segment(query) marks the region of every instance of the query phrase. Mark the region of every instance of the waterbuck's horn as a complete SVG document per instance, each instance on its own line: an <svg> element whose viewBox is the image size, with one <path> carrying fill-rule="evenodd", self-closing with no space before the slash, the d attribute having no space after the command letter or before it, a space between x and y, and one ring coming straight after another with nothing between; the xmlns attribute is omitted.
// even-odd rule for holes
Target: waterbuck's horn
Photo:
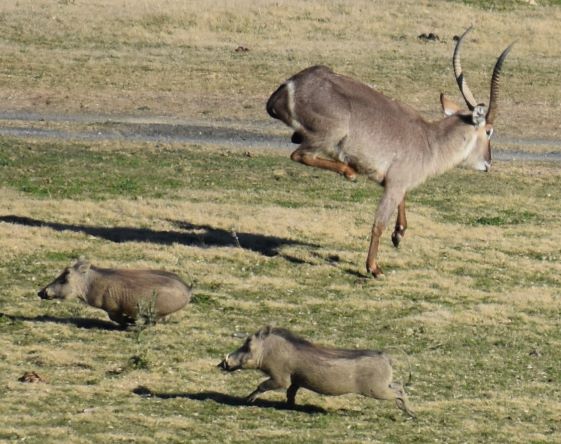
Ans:
<svg viewBox="0 0 561 444"><path fill-rule="evenodd" d="M469 88L463 74L460 61L460 54L461 46L465 37L473 28L471 25L460 37L457 42L454 52L453 57L453 65L455 77L458 84L459 88L470 111L474 109L477 104L477 102L474 97Z"/></svg>
<svg viewBox="0 0 561 444"><path fill-rule="evenodd" d="M498 105L499 85L501 70L503 63L511 49L514 44L515 43L511 43L502 53L499 57L495 65L492 76L491 83L490 98L488 110L486 117L486 123L492 124L497 114Z"/></svg>

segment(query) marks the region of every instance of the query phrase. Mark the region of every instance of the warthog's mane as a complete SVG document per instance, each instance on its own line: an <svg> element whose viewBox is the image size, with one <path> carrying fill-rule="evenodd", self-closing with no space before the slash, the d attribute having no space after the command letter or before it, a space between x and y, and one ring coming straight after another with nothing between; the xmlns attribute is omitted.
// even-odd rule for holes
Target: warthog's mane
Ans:
<svg viewBox="0 0 561 444"><path fill-rule="evenodd" d="M111 276L112 275L151 275L167 277L172 278L178 280L182 280L177 274L163 270L143 269L119 269L103 268L92 265L91 269L103 275Z"/></svg>
<svg viewBox="0 0 561 444"><path fill-rule="evenodd" d="M331 359L354 359L362 357L380 357L384 352L364 349L344 349L327 347L314 344L307 340L294 334L290 330L282 328L273 328L270 333L284 339L296 348L302 351L315 354L319 357Z"/></svg>
<svg viewBox="0 0 561 444"><path fill-rule="evenodd" d="M100 275L107 278L114 278L124 282L128 282L134 286L135 284L144 285L151 283L158 284L164 284L169 283L169 279L179 282L189 289L190 287L177 274L163 270L141 269L118 269L102 268L92 265L91 269Z"/></svg>

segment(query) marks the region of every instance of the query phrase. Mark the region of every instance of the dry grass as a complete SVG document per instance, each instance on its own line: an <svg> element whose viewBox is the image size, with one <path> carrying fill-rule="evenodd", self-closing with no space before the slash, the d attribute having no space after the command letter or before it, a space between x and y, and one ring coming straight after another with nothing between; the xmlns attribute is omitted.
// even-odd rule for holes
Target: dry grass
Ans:
<svg viewBox="0 0 561 444"><path fill-rule="evenodd" d="M386 234L380 256L388 277L382 280L367 279L362 272L372 214L380 191L368 182L349 183L333 175L290 164L285 153L253 152L250 158L240 152L191 146L109 143L89 145L3 140L0 153L2 189L0 231L0 385L2 392L0 438L4 440L94 442L241 442L267 439L276 442L426 442L428 438L436 442L558 442L561 411L558 370L561 257L559 169L557 164L498 163L492 175L457 170L426 184L410 196L409 215L410 228L400 250L393 249ZM234 334L250 333L265 322L285 326L316 341L344 347L388 348L396 353L399 378L406 377L405 351L413 368L413 385L408 389L419 421L409 421L392 405L355 396L328 398L304 391L297 397L304 410L282 410L282 393L268 393L257 407L239 406L239 397L248 394L262 377L253 372L223 375L213 366L241 342ZM195 302L164 324L137 333L113 330L104 313L77 303L40 301L35 292L73 259L83 253L99 266L163 268L178 273L195 284ZM135 185L116 189L94 177L90 183L77 180L107 167L110 161L114 180ZM183 182L166 187L167 164L181 168ZM30 369L42 375L46 383L22 384L16 379ZM146 399L134 393L144 386L154 395ZM262 172L284 170L278 177Z"/></svg>
<svg viewBox="0 0 561 444"><path fill-rule="evenodd" d="M473 24L476 30L465 48L464 63L473 90L482 102L487 100L490 71L499 52L515 39L517 44L505 66L498 132L512 135L548 138L559 137L559 60L555 43L561 38L558 25L561 10L554 6L531 6L523 2L497 2L502 8L479 8L456 2L379 1L329 2L262 1L257 3L246 0L184 2L176 0L149 2L142 0L81 2L20 0L0 5L1 56L0 97L4 109L54 113L105 113L214 119L267 120L263 104L276 85L298 70L314 63L323 63L373 84L391 96L406 101L432 118L439 114L438 93L444 90L458 97L451 70L452 36ZM440 42L427 44L416 38L422 32L434 32L441 37ZM250 52L234 52L239 45L248 47Z"/></svg>
<svg viewBox="0 0 561 444"><path fill-rule="evenodd" d="M51 442L363 442L560 442L561 256L561 171L557 163L497 162L489 175L457 169L420 187L408 197L409 230L399 250L392 248L386 232L379 255L387 278L373 281L363 274L369 230L380 189L363 180L351 184L331 174L290 163L287 153L252 150L250 154L222 147L106 141L77 143L0 138L0 441ZM450 67L452 36L473 23L477 29L465 48L464 63L473 90L485 97L493 60L512 39L520 39L505 66L498 131L517 137L559 138L559 63L558 52L560 8L512 1L466 5L461 2L331 2L282 0L257 2L103 1L20 1L0 4L0 97L3 111L120 114L148 119L226 120L228 126L282 132L280 126L265 126L264 101L279 81L310 63L324 63L369 82L435 117L440 89L456 94ZM254 407L240 402L262 378L255 371L225 375L214 368L223 355L239 345L241 336L267 323L285 326L317 342L338 346L395 350L399 379L406 375L405 351L413 368L413 385L408 388L418 421L407 420L393 405L356 396L326 397L302 390L296 402L304 408L284 410L282 393L269 393ZM74 302L40 301L35 292L80 254L105 267L163 268L178 273L195 285L194 302L167 322L139 332L115 330L104 313ZM25 371L36 371L46 382L33 384L17 382ZM442 41L428 44L416 40L421 32L437 32ZM36 126L65 130L64 123L36 122ZM95 125L77 122L75 128L96 129ZM250 52L234 52L237 45L249 46Z"/></svg>

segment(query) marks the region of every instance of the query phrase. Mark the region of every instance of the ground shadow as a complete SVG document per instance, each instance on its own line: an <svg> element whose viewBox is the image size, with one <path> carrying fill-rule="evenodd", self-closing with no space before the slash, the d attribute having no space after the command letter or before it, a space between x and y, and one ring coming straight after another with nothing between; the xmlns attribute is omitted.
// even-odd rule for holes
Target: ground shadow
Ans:
<svg viewBox="0 0 561 444"><path fill-rule="evenodd" d="M146 228L126 227L99 227L51 222L13 215L0 216L0 221L9 223L35 227L47 227L57 231L71 231L84 233L118 243L135 241L140 242L147 242L163 244L171 244L176 243L203 248L212 247L237 247L256 252L268 257L277 256L281 247L286 245L316 247L317 245L279 237L252 233L236 232L213 227L209 225L198 225L180 221L170 221L180 230L168 231L159 231Z"/></svg>
<svg viewBox="0 0 561 444"><path fill-rule="evenodd" d="M292 407L287 406L286 402L280 401L274 401L262 399L258 399L252 403L248 402L245 397L238 397L224 394L217 392L207 391L196 393L156 393L143 386L139 386L133 390L133 393L145 397L152 397L162 399L169 399L182 398L199 401L206 401L210 400L220 404L231 406L253 406L263 408L270 408L278 410L287 410L296 411L313 414L324 414L328 412L324 409L313 405L296 405Z"/></svg>
<svg viewBox="0 0 561 444"><path fill-rule="evenodd" d="M0 312L0 318L5 317L14 322L21 321L52 323L68 325L71 324L84 329L115 330L124 330L124 328L117 324L111 322L93 318L80 318L76 317L64 318L47 315L33 316L12 315Z"/></svg>

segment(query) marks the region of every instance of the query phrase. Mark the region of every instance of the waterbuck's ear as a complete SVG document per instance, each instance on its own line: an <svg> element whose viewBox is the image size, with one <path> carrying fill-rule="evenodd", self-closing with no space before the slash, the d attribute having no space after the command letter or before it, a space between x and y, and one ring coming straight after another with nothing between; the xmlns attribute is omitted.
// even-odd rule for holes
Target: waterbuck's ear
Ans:
<svg viewBox="0 0 561 444"><path fill-rule="evenodd" d="M80 258L74 265L74 269L83 274L84 274L89 270L91 265L89 261L87 261L84 257L80 257Z"/></svg>
<svg viewBox="0 0 561 444"><path fill-rule="evenodd" d="M455 114L461 110L460 106L455 102L448 98L442 93L440 95L440 100L444 114L447 116L451 116L451 115Z"/></svg>
<svg viewBox="0 0 561 444"><path fill-rule="evenodd" d="M273 328L269 325L263 327L256 333L257 337L262 339L266 337L271 333L272 329Z"/></svg>
<svg viewBox="0 0 561 444"><path fill-rule="evenodd" d="M480 127L484 126L486 122L486 109L485 105L481 104L479 104L473 109L472 114L472 121L475 126L479 128Z"/></svg>

